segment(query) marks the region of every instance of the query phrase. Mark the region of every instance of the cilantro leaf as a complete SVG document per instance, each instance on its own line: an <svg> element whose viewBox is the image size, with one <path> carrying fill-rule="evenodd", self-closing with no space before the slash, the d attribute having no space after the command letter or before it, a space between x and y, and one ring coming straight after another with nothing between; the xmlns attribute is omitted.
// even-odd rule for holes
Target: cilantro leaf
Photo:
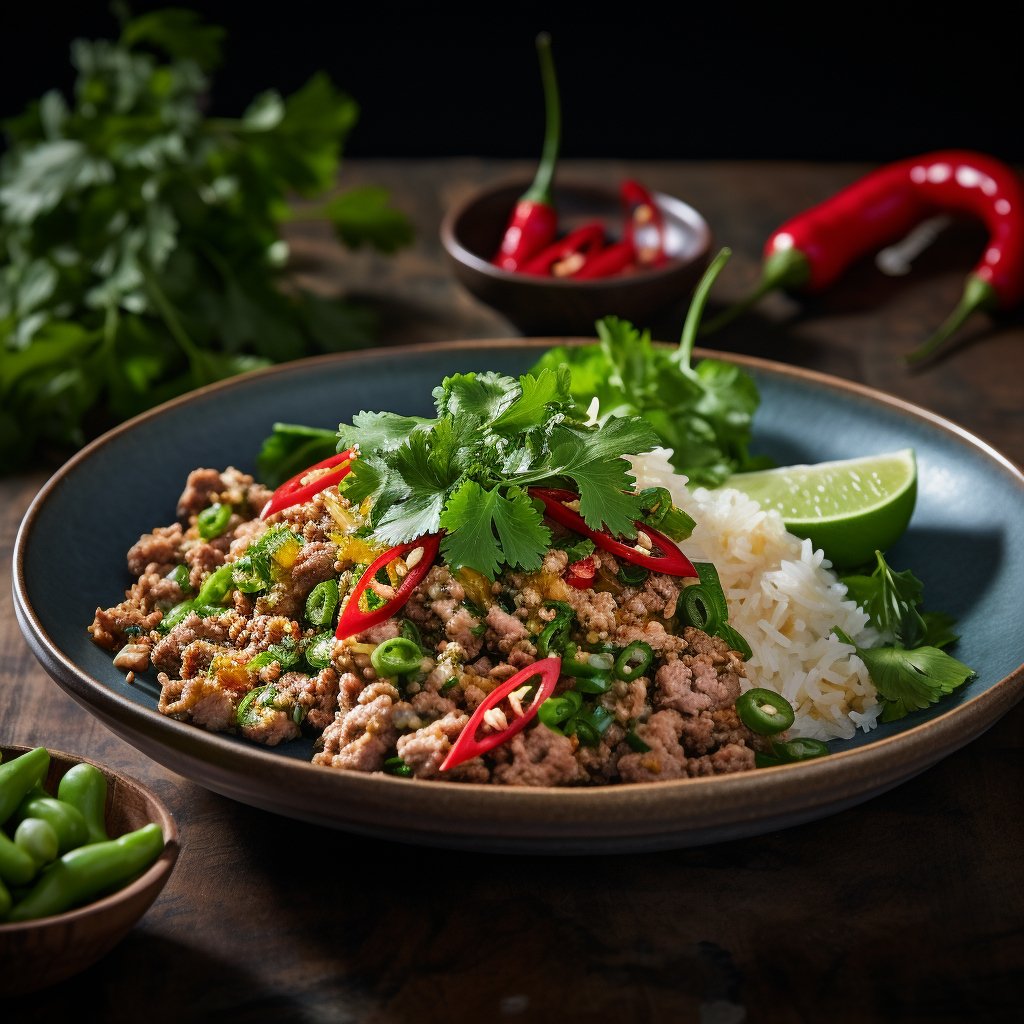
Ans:
<svg viewBox="0 0 1024 1024"><path fill-rule="evenodd" d="M902 647L914 647L922 643L927 631L925 622L917 608L923 597L923 583L909 570L895 573L879 550L876 554L877 565L872 575L854 574L842 578L851 598L861 606L882 634L893 639Z"/></svg>
<svg viewBox="0 0 1024 1024"><path fill-rule="evenodd" d="M359 444L364 453L382 449L387 450L397 448L406 441L413 432L421 430L429 430L435 422L421 417L402 416L388 412L373 412L361 411L354 416L351 425L343 423L339 425L337 436L341 450Z"/></svg>
<svg viewBox="0 0 1024 1024"><path fill-rule="evenodd" d="M926 708L952 692L977 674L972 669L938 648L926 646L909 649L894 646L873 648L859 648L843 631L838 628L834 631L841 641L855 647L857 654L864 663L883 703L881 721L888 722L903 718L910 712Z"/></svg>
<svg viewBox="0 0 1024 1024"><path fill-rule="evenodd" d="M493 431L505 437L514 436L545 422L545 411L553 404L561 405L571 401L568 389L570 375L567 367L560 367L555 371L545 369L535 376L528 374L520 377L520 396L491 421L490 426Z"/></svg>
<svg viewBox="0 0 1024 1024"><path fill-rule="evenodd" d="M345 482L344 491L354 501L370 500L369 532L382 543L394 544L443 529L444 556L454 565L469 565L492 579L503 565L532 571L540 566L552 538L541 510L525 490L530 484L575 485L579 492L581 512L589 525L632 537L642 508L626 455L643 453L658 442L651 428L639 418L619 418L600 429L579 419L569 404L567 373L563 370L513 378L493 373L451 375L432 391L438 416L432 420L387 413L359 413L350 424L339 425L339 446L359 444L361 453Z"/></svg>
<svg viewBox="0 0 1024 1024"><path fill-rule="evenodd" d="M571 393L579 410L585 410L596 396L602 426L619 417L642 416L655 430L660 445L671 450L670 460L674 468L695 484L718 486L732 473L771 465L770 460L750 455L753 417L761 399L755 381L745 370L728 362L706 358L691 366L693 338L707 291L730 252L722 249L698 286L680 343L674 347L653 344L649 333L616 316L606 316L597 322L598 344L557 347L544 354L533 366L533 373L566 365L571 370Z"/></svg>

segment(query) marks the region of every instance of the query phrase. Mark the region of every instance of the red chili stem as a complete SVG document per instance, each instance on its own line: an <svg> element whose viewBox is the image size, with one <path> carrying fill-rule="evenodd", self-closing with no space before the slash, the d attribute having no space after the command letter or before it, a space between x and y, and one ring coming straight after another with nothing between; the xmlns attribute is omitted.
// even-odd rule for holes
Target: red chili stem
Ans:
<svg viewBox="0 0 1024 1024"><path fill-rule="evenodd" d="M351 448L308 467L287 480L276 489L261 511L260 518L264 519L281 510L305 502L321 491L332 485L336 484L348 474L357 452ZM319 470L330 469L337 467L335 472L322 474L307 484L301 483L310 474Z"/></svg>
<svg viewBox="0 0 1024 1024"><path fill-rule="evenodd" d="M348 599L339 619L335 639L343 640L390 618L403 607L416 587L427 574L437 558L441 537L440 533L425 535L417 539L394 546L380 555L366 568ZM379 607L365 611L360 605L360 601L380 570L417 548L423 548L423 554L419 562L410 568L395 589L394 596Z"/></svg>
<svg viewBox="0 0 1024 1024"><path fill-rule="evenodd" d="M579 495L563 489L532 487L528 494L539 499L545 506L545 512L551 519L570 530L588 537L599 547L629 562L657 572L676 576L697 578L698 574L692 563L669 537L640 520L635 520L634 524L638 531L642 531L652 540L652 545L662 551L661 555L647 554L630 544L617 540L608 531L592 529L579 513L565 505L566 501L578 500Z"/></svg>
<svg viewBox="0 0 1024 1024"><path fill-rule="evenodd" d="M537 714L542 703L553 694L560 676L561 657L553 656L536 662L520 671L495 689L477 707L440 766L439 771L447 771L506 742L523 729ZM537 691L530 704L521 715L515 716L506 728L486 734L481 738L477 734L487 712L496 706L510 694L539 676L540 680Z"/></svg>

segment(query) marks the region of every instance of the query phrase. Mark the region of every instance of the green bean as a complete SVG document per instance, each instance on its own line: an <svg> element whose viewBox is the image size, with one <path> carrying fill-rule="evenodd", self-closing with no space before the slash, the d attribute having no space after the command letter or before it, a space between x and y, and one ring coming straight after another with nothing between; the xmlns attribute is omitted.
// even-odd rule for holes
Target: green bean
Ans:
<svg viewBox="0 0 1024 1024"><path fill-rule="evenodd" d="M19 822L26 818L41 818L49 823L57 833L61 854L87 842L89 831L85 818L77 807L56 798L48 796L28 796L19 806L12 820Z"/></svg>
<svg viewBox="0 0 1024 1024"><path fill-rule="evenodd" d="M11 922L26 921L61 913L90 901L109 891L122 887L152 865L159 857L164 847L163 832L157 823L149 823L116 839L81 846L67 852L43 870L35 884L11 909L6 919Z"/></svg>
<svg viewBox="0 0 1024 1024"><path fill-rule="evenodd" d="M50 763L50 753L43 747L37 747L22 754L7 762L0 765L0 825L5 824L30 790L45 777Z"/></svg>
<svg viewBox="0 0 1024 1024"><path fill-rule="evenodd" d="M58 785L57 798L75 807L83 814L88 830L88 842L96 842L105 841L110 838L106 830L106 816L107 780L102 771L94 765L87 762L81 762L72 766L61 779Z"/></svg>

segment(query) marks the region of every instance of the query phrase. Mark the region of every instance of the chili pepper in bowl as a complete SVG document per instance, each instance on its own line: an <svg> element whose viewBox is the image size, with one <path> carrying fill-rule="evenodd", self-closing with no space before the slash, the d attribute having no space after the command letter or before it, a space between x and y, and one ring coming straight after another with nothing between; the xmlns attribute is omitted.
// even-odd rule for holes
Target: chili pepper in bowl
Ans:
<svg viewBox="0 0 1024 1024"><path fill-rule="evenodd" d="M967 279L963 296L955 311L931 338L907 356L908 362L919 362L936 351L976 310L1009 310L1024 300L1024 182L1008 165L988 155L965 150L941 150L891 163L876 169L828 199L791 218L774 231L764 245L762 281L748 297L705 324L701 333L712 333L746 311L770 291L786 289L808 293L821 292L837 280L857 259L904 235L924 221L941 213L952 213L980 220L988 230L988 245Z"/></svg>
<svg viewBox="0 0 1024 1024"><path fill-rule="evenodd" d="M577 276L581 268L585 267L592 255L603 250L606 242L605 230L601 222L589 222L570 232L561 239L548 246L521 267L521 273L558 277L566 277Z"/></svg>
<svg viewBox="0 0 1024 1024"><path fill-rule="evenodd" d="M540 62L545 105L545 130L542 153L532 184L517 201L493 261L502 270L519 271L529 259L539 253L555 239L557 232L557 212L553 203L552 189L561 143L561 115L558 85L550 45L550 35L541 32L536 41Z"/></svg>

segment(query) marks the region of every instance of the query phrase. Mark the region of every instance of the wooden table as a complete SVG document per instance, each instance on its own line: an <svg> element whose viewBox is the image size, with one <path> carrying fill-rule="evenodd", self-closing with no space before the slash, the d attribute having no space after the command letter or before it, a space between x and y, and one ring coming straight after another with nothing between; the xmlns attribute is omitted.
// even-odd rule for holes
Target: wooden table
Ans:
<svg viewBox="0 0 1024 1024"><path fill-rule="evenodd" d="M1024 967L1022 704L983 736L889 794L820 821L763 837L677 852L572 860L470 855L368 840L283 819L231 802L161 768L108 731L53 684L37 664L18 630L7 584L0 592L0 741L39 742L100 758L155 786L180 823L184 849L168 887L129 938L86 974L47 991L6 1003L3 1020L54 1019L58 1010L94 1011L96 1020L360 1021L701 1022L993 1022L1019 1009ZM899 359L951 310L985 239L970 226L948 229L903 278L883 276L867 261L821 298L801 304L779 294L715 339L718 347L814 368L871 385L946 415L1024 465L1024 322L1019 314L996 324L979 314L949 357L920 372L907 372ZM329 293L343 288L367 297L382 310L382 343L513 336L511 326L456 287L441 258L438 227L443 210L480 183L530 172L528 165L465 160L346 164L344 182L385 184L419 227L417 244L395 257L341 253L318 225L297 241L305 280ZM756 280L761 242L780 221L851 182L867 166L790 163L633 163L608 161L566 166L565 171L614 181L628 173L687 200L708 217L717 242L735 253L715 289L722 302L739 297ZM0 481L0 554L6 576L18 522L46 475L40 472ZM681 324L668 324L663 337L676 338Z"/></svg>

